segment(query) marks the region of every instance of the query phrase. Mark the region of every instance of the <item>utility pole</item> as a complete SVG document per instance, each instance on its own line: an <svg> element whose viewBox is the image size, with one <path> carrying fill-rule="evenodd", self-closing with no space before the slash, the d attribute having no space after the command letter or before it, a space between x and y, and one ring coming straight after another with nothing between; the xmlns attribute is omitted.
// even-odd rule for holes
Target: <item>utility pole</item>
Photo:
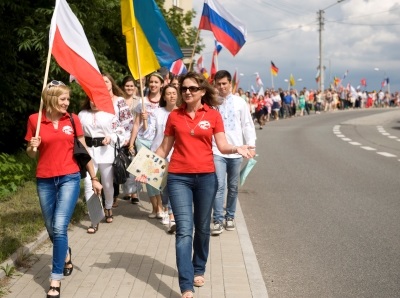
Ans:
<svg viewBox="0 0 400 298"><path fill-rule="evenodd" d="M324 29L324 10L320 10L317 12L319 27L319 69L320 73L319 88L322 95L324 92L324 81L325 75L324 77L323 57L323 47L322 32Z"/></svg>

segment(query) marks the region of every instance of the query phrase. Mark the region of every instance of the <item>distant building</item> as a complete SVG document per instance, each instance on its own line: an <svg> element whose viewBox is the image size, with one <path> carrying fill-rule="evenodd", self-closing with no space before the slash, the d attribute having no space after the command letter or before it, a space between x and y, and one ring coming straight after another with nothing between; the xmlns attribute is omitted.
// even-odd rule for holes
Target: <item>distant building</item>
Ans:
<svg viewBox="0 0 400 298"><path fill-rule="evenodd" d="M193 9L193 0L165 0L164 3L164 7L167 11L168 10L173 7L176 7L180 9L184 12L185 12L189 11Z"/></svg>

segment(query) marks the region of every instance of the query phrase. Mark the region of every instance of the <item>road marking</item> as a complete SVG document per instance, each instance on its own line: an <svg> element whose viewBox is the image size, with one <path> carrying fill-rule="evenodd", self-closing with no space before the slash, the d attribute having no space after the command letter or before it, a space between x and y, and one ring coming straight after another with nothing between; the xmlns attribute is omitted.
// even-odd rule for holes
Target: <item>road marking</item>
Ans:
<svg viewBox="0 0 400 298"><path fill-rule="evenodd" d="M385 133L387 132L383 133L382 134L382 135L387 136L391 135L389 134L391 133Z"/></svg>
<svg viewBox="0 0 400 298"><path fill-rule="evenodd" d="M355 142L349 142L349 144L359 146L361 145L361 143Z"/></svg>
<svg viewBox="0 0 400 298"><path fill-rule="evenodd" d="M340 137L341 137L341 138L346 136L342 134L339 134L335 136Z"/></svg>
<svg viewBox="0 0 400 298"><path fill-rule="evenodd" d="M368 151L374 151L377 149L367 146L362 146L361 148Z"/></svg>
<svg viewBox="0 0 400 298"><path fill-rule="evenodd" d="M342 138L343 141L351 141L351 139L349 138Z"/></svg>
<svg viewBox="0 0 400 298"><path fill-rule="evenodd" d="M387 157L398 157L396 155L385 152L377 152L377 154Z"/></svg>
<svg viewBox="0 0 400 298"><path fill-rule="evenodd" d="M391 139L397 139L397 136L387 136Z"/></svg>

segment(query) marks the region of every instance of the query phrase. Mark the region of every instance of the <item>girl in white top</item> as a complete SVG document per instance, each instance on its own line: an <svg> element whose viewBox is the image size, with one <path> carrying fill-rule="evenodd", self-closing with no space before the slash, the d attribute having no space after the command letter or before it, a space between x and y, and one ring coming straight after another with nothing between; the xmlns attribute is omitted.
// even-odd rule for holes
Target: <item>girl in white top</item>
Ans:
<svg viewBox="0 0 400 298"><path fill-rule="evenodd" d="M130 109L125 100L125 96L124 92L120 89L110 74L104 72L103 78L109 92L111 99L113 103L115 113L121 125L124 129L124 141L119 143L121 147L126 147L126 151L128 151L127 145L134 123L134 119ZM113 184L114 191L113 196L113 207L117 207L118 205L117 199L119 194L119 184Z"/></svg>
<svg viewBox="0 0 400 298"><path fill-rule="evenodd" d="M113 219L111 208L113 203L113 173L112 164L114 160L114 145L119 137L120 142L125 142L124 129L120 124L117 117L112 114L98 110L94 103L87 98L82 111L78 114L84 133L85 139L89 153L92 157L95 173L99 169L105 198L106 220L107 223L111 223ZM84 181L85 195L86 201L93 195L93 191L91 181L91 177L87 176ZM96 233L98 226L88 228L88 233Z"/></svg>
<svg viewBox="0 0 400 298"><path fill-rule="evenodd" d="M155 115L155 111L159 108L159 104L161 96L161 91L164 81L162 74L155 72L150 74L148 83L149 91L148 95L144 99L145 113L142 112L142 103L139 103L134 110L137 116L135 120L129 142L129 151L134 154L134 148L133 144L135 143L136 149L138 151L144 146L150 149L152 143L156 134ZM157 193L153 193L149 187L148 194L153 206L153 211L149 215L150 218L162 218L163 214L162 210L161 197L159 191L158 194L159 200L156 197ZM145 129L143 124L143 120L147 120L147 128ZM158 200L161 204L157 204Z"/></svg>
<svg viewBox="0 0 400 298"><path fill-rule="evenodd" d="M135 82L132 76L125 76L122 81L122 88L126 95L125 101L131 112L133 116L134 121L136 117L134 110L140 102L140 98L138 95L138 89L135 85ZM135 181L135 177L130 173L127 181L122 185L122 189L124 194L123 200L130 200L132 204L139 204L138 192L140 191L140 182ZM113 207L118 207L118 202L115 197ZM130 139L130 133L129 136Z"/></svg>
<svg viewBox="0 0 400 298"><path fill-rule="evenodd" d="M154 111L155 120L154 125L156 133L150 148L154 153L161 144L164 137L164 131L168 117L171 111L177 108L178 100L178 89L172 85L169 85L163 88L160 101L160 107ZM162 224L169 225L168 232L172 234L175 230L175 223L173 214L169 203L167 187L165 187L162 193L149 185L147 185L147 188L153 208L153 210L149 217L156 217L158 212L164 207L164 212L162 222ZM171 155L173 151L173 148L166 159L169 161Z"/></svg>

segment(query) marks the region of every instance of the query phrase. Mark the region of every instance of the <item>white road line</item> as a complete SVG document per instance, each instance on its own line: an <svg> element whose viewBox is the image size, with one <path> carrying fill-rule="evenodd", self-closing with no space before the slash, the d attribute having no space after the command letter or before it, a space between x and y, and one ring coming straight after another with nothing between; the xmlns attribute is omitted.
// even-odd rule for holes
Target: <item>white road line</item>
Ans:
<svg viewBox="0 0 400 298"><path fill-rule="evenodd" d="M397 139L397 136L387 136L391 139Z"/></svg>
<svg viewBox="0 0 400 298"><path fill-rule="evenodd" d="M339 134L335 136L340 137L341 137L341 138L346 136L342 134Z"/></svg>
<svg viewBox="0 0 400 298"><path fill-rule="evenodd" d="M349 138L342 138L343 141L351 141L351 139Z"/></svg>
<svg viewBox="0 0 400 298"><path fill-rule="evenodd" d="M389 133L380 133L385 136L389 136L391 134Z"/></svg>
<svg viewBox="0 0 400 298"><path fill-rule="evenodd" d="M355 142L349 142L349 144L359 146L361 145L361 143Z"/></svg>
<svg viewBox="0 0 400 298"><path fill-rule="evenodd" d="M368 151L374 151L377 149L367 146L362 146L361 148Z"/></svg>
<svg viewBox="0 0 400 298"><path fill-rule="evenodd" d="M387 157L398 157L396 155L385 152L377 152L377 154Z"/></svg>

